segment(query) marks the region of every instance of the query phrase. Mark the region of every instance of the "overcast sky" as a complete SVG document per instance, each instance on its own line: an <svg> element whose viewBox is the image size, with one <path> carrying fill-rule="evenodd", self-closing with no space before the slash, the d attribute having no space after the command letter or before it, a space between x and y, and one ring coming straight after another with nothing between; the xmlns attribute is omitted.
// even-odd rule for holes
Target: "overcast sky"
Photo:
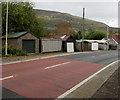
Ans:
<svg viewBox="0 0 120 100"><path fill-rule="evenodd" d="M81 1L83 0L71 0L73 1L67 0L61 0L61 2L58 2L54 0L44 0L44 2L36 0L32 0L30 1L34 2L34 8L39 9L47 10L56 11L72 14L73 15L82 17L82 8L85 8L85 17L90 19L106 23L107 25L107 22L109 26L114 27L118 27L118 0L114 0L114 3L113 0L109 0L109 3L108 0L103 0L102 2L102 0L98 2L98 0L92 0L88 2L88 0L84 0L84 2Z"/></svg>

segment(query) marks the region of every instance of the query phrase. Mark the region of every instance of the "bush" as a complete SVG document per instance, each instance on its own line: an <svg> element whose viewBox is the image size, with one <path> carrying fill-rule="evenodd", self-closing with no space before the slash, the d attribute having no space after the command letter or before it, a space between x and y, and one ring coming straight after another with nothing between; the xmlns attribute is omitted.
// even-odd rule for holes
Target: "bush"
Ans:
<svg viewBox="0 0 120 100"><path fill-rule="evenodd" d="M98 40L100 40L104 38L104 36L105 38L107 33L106 32L97 30L98 31L95 31L91 33L85 35L85 39Z"/></svg>
<svg viewBox="0 0 120 100"><path fill-rule="evenodd" d="M82 39L82 36L81 31L76 32L78 33L73 34L73 37L78 40Z"/></svg>
<svg viewBox="0 0 120 100"><path fill-rule="evenodd" d="M12 49L14 48L8 48L8 55L5 55L5 50L5 48L2 48L2 55L3 57L6 56L6 57L11 56L26 56L27 54L27 53L19 49L14 49L16 48Z"/></svg>

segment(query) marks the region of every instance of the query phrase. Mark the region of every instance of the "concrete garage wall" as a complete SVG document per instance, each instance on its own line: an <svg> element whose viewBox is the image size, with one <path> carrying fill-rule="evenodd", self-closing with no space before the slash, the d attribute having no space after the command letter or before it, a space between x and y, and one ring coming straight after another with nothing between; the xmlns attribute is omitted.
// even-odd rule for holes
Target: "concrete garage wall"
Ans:
<svg viewBox="0 0 120 100"><path fill-rule="evenodd" d="M76 50L78 51L82 51L82 49L85 51L91 51L91 44L87 42L84 42L84 46L82 47L82 42L76 42ZM84 50L83 48L84 47Z"/></svg>
<svg viewBox="0 0 120 100"><path fill-rule="evenodd" d="M62 49L62 40L58 39L41 39L41 46L42 46L41 50L42 48L41 52L50 52L61 51Z"/></svg>

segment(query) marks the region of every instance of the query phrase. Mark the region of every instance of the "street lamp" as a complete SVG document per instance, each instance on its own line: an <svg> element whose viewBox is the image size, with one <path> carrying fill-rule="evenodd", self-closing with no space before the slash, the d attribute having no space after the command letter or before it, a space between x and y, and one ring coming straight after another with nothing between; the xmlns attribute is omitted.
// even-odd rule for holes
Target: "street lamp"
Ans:
<svg viewBox="0 0 120 100"><path fill-rule="evenodd" d="M6 35L5 48L5 55L9 54L8 53L7 51L8 47L8 43L7 39L8 33L8 1L5 3L7 3L6 16Z"/></svg>

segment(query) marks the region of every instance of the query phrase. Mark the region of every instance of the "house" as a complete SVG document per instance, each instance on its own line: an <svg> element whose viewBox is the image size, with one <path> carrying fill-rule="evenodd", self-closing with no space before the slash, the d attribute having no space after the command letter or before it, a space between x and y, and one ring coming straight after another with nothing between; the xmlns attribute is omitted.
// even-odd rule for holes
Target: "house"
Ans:
<svg viewBox="0 0 120 100"><path fill-rule="evenodd" d="M40 53L48 52L51 52L62 51L62 40L61 39L49 38L41 38L39 44L40 42L39 46L40 44L40 51L39 49Z"/></svg>
<svg viewBox="0 0 120 100"><path fill-rule="evenodd" d="M29 32L17 32L13 33L9 33L7 37L8 41L8 47L21 49L22 50L27 52L28 53L39 53L39 38L38 38L31 33ZM7 36L2 36L2 42L3 48L5 45L5 37Z"/></svg>
<svg viewBox="0 0 120 100"><path fill-rule="evenodd" d="M110 35L109 34L108 39L106 38L101 39L103 40L107 40L109 45L109 49L117 49L120 44L120 35Z"/></svg>
<svg viewBox="0 0 120 100"><path fill-rule="evenodd" d="M109 38L114 40L116 45L117 45L118 50L120 46L120 34L117 35L110 35L108 36Z"/></svg>
<svg viewBox="0 0 120 100"><path fill-rule="evenodd" d="M74 52L75 50L75 46L76 40L72 37L74 36L68 35L51 35L47 37L52 38L61 39L62 41L62 51L67 52Z"/></svg>

